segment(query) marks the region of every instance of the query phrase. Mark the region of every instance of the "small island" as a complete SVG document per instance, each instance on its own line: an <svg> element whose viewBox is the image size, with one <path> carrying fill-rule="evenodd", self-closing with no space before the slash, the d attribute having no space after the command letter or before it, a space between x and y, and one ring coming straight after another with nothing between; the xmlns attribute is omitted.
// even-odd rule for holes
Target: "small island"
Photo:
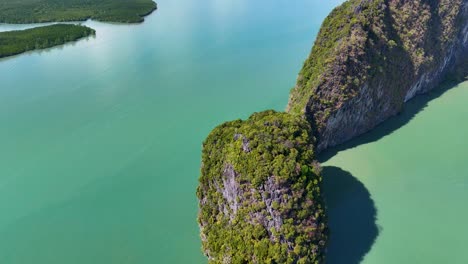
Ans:
<svg viewBox="0 0 468 264"><path fill-rule="evenodd" d="M95 34L95 30L85 26L69 24L57 24L46 26L23 30L3 32L0 32L0 58L19 54L27 51L47 48L71 42Z"/></svg>
<svg viewBox="0 0 468 264"><path fill-rule="evenodd" d="M156 3L151 0L74 0L61 1L51 0L2 0L0 3L0 23L16 23L14 24L27 23L58 22L71 21L83 21L90 19L107 22L134 23L143 22L145 16L153 12L157 7Z"/></svg>
<svg viewBox="0 0 468 264"><path fill-rule="evenodd" d="M211 264L232 263L322 263L324 259L324 251L328 235L325 214L320 188L321 182L320 167L314 161L314 141L310 126L307 121L298 116L276 112L271 110L253 114L247 121L239 120L225 123L214 129L203 144L202 166L199 186L197 192L200 208L198 220L200 226L204 253Z"/></svg>

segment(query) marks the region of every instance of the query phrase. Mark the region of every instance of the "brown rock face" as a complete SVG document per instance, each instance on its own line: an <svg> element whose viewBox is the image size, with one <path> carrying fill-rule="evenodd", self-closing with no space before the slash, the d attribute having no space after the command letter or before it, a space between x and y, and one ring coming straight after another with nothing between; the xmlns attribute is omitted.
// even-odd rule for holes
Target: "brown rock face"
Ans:
<svg viewBox="0 0 468 264"><path fill-rule="evenodd" d="M418 94L424 93L439 85L444 78L455 70L463 76L467 74L468 46L468 0L350 0L334 10L324 22L311 53L299 75L296 87L292 90L288 107L289 112L306 116L317 133L318 151L344 142L373 128L383 121L401 111L404 103Z"/></svg>

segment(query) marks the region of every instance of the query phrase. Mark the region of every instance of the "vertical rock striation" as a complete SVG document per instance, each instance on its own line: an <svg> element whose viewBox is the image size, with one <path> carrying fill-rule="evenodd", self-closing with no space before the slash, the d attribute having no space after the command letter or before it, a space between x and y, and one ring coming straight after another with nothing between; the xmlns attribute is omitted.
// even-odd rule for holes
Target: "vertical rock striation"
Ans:
<svg viewBox="0 0 468 264"><path fill-rule="evenodd" d="M200 227L204 253L212 263L322 263L327 239L327 231L320 189L321 178L317 165L313 165L313 139L310 133L310 125L300 117L272 111L253 114L248 120L228 122L214 129L203 144L202 166L199 186L197 192L200 209L198 220Z"/></svg>
<svg viewBox="0 0 468 264"><path fill-rule="evenodd" d="M297 84L291 93L288 109L290 113L304 115L310 122L317 133L317 150L319 151L344 142L373 128L380 123L401 111L404 103L418 94L424 93L436 87L445 77L456 69L459 74L467 75L468 43L468 0L351 0L336 8L325 20L309 57L306 61L298 77Z"/></svg>
<svg viewBox="0 0 468 264"><path fill-rule="evenodd" d="M325 212L320 189L322 180L318 163L314 162L314 149L321 150L341 143L369 130L401 110L405 102L417 95L433 89L449 74L464 76L468 73L468 0L350 0L334 10L324 21L314 46L299 75L296 86L291 92L287 113L268 111L254 114L246 121L239 120L222 124L213 130L203 144L202 168L197 193L200 208L198 218L204 252L211 264L250 263L286 263L291 264L324 263L328 233Z"/></svg>

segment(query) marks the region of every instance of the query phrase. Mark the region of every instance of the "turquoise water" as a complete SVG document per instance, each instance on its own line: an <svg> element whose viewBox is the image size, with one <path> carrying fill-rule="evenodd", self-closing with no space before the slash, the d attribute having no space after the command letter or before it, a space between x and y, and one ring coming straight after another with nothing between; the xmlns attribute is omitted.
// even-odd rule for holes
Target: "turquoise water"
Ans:
<svg viewBox="0 0 468 264"><path fill-rule="evenodd" d="M195 194L199 170L201 143L212 128L221 122L247 116L252 112L270 108L281 110L285 108L289 92L323 19L341 0L276 1L214 0L197 1L181 0L159 0L159 10L140 25L116 25L88 21L84 24L96 29L97 37L40 52L32 52L0 61L0 259L0 263L16 264L151 263L206 263L201 253L196 221L197 205ZM1 25L0 30L18 29L29 26Z"/></svg>
<svg viewBox="0 0 468 264"><path fill-rule="evenodd" d="M0 263L17 264L149 263L176 264L207 263L201 254L196 221L197 205L195 197L202 141L212 128L224 121L246 117L252 112L271 108L282 110L286 105L289 91L324 17L341 0L325 1L318 0L280 1L210 0L196 2L185 0L160 0L158 4L159 10L140 25L114 25L89 21L84 24L97 29L97 37L40 52L33 52L0 60ZM329 252L329 263L405 263L468 263L465 247L468 243L468 211L465 204L468 199L468 142L465 138L468 133L467 118L468 82L444 92L433 93L410 102L405 112L369 134L324 155L325 193L330 208L330 223L333 230ZM24 28L30 25L0 25L0 30Z"/></svg>
<svg viewBox="0 0 468 264"><path fill-rule="evenodd" d="M466 122L468 118L468 81L448 90L449 85L409 102L405 110L400 116L393 118L372 132L349 143L339 149L337 154L328 160L338 150L333 150L323 155L324 163L325 190L329 207L332 232L329 259L331 263L358 263L362 259L362 263L442 263L461 264L468 263L468 253L465 248L468 243L468 209L467 205L468 197L468 126Z"/></svg>

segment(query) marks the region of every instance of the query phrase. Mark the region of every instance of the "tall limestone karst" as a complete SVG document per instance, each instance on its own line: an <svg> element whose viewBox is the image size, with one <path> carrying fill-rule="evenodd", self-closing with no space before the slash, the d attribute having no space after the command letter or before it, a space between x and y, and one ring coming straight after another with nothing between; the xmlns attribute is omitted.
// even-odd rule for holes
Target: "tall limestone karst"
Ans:
<svg viewBox="0 0 468 264"><path fill-rule="evenodd" d="M341 143L370 130L383 121L401 111L404 103L418 94L426 92L436 87L447 75L456 71L463 76L467 75L468 45L468 0L351 0L336 8L325 20L309 56L300 72L297 82L291 93L288 108L288 112L305 116L317 132L318 151Z"/></svg>
<svg viewBox="0 0 468 264"><path fill-rule="evenodd" d="M203 144L202 169L197 195L199 199L200 210L198 221L200 225L203 249L211 263L321 263L324 257L327 235L324 207L322 201L320 188L321 178L318 165L314 164L313 140L308 123L300 117L272 111L253 114L247 121L239 120L225 123L214 129Z"/></svg>
<svg viewBox="0 0 468 264"><path fill-rule="evenodd" d="M324 263L328 234L326 212L321 193L321 177L318 163L314 161L315 153L348 140L371 129L402 109L404 103L416 95L433 89L448 75L463 77L468 73L468 0L350 0L335 9L324 21L314 46L299 75L296 85L291 92L287 113L268 111L254 114L247 120L237 120L220 125L213 130L203 144L201 175L197 192L200 207L198 222L200 227L203 250L210 264L251 263L291 264Z"/></svg>

